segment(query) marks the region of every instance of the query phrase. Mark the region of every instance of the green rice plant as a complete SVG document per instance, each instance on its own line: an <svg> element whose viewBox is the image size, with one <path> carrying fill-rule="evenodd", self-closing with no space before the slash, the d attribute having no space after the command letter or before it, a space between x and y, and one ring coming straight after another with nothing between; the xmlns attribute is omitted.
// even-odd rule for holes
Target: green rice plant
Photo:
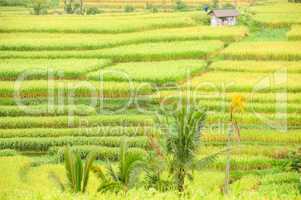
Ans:
<svg viewBox="0 0 301 200"><path fill-rule="evenodd" d="M163 107L169 108L171 103L178 103L185 102L189 97L189 101L194 104L197 104L205 108L209 111L216 112L229 112L229 107L231 103L229 98L229 94L217 93L213 95L213 91L211 95L207 93L201 94L202 93L197 94L193 94L193 91L191 95L187 94L187 97L184 93L177 92L172 93L165 93L162 95L171 95L169 96L160 96L162 97L155 96L153 101L156 101ZM244 111L248 113L271 113L269 114L278 113L293 113L291 114L301 113L301 107L299 103L288 102L285 98L281 99L279 97L279 101L275 98L273 102L272 98L270 101L262 101L259 99L248 98L248 102L244 108ZM214 96L216 95L221 95L218 97ZM161 95L160 93L156 95Z"/></svg>
<svg viewBox="0 0 301 200"><path fill-rule="evenodd" d="M60 51L56 50L50 51L1 51L0 57L3 58L107 58L111 59L115 62L145 61L156 61L165 60L202 58L213 52L222 48L223 46L223 42L214 40L201 40L193 41L183 41L165 42L134 44L129 45L103 49L91 50L70 50Z"/></svg>
<svg viewBox="0 0 301 200"><path fill-rule="evenodd" d="M289 40L301 40L301 28L300 24L299 26L295 25L297 26L292 26L291 30L287 33L287 36Z"/></svg>
<svg viewBox="0 0 301 200"><path fill-rule="evenodd" d="M226 41L234 41L243 38L247 33L247 29L244 27L222 27L218 29L208 26L197 26L195 27L173 28L130 33L116 34L91 34L69 33L0 33L0 50L21 50L19 51L35 50L88 50L113 47L121 45L135 44L149 42L172 41L199 40L207 40L214 39Z"/></svg>
<svg viewBox="0 0 301 200"><path fill-rule="evenodd" d="M301 6L299 4L289 3L273 3L273 5L269 4L264 5L256 5L249 8L250 13L251 12L258 13L265 13L276 14L281 13L286 14L290 15L288 14L300 13Z"/></svg>
<svg viewBox="0 0 301 200"><path fill-rule="evenodd" d="M80 137L97 137L112 136L117 137L126 136L130 137L141 136L157 135L161 132L155 128L151 126L101 126L99 127L93 127L71 128L57 128L59 129L51 128L38 128L16 129L0 129L0 138L10 138L19 137L17 138L26 137L36 137L34 138L43 137L63 137L67 136Z"/></svg>
<svg viewBox="0 0 301 200"><path fill-rule="evenodd" d="M257 170L268 169L272 168L273 167L278 167L282 166L285 162L285 160L277 160L263 156L252 156L246 155L248 156L238 155L233 155L230 161L231 163L231 169L234 170L245 170L245 171L257 169ZM215 162L208 166L211 168L219 170L224 170L226 163L226 157L220 156L222 157L218 158Z"/></svg>
<svg viewBox="0 0 301 200"><path fill-rule="evenodd" d="M0 116L54 116L67 115L69 114L82 116L91 115L95 115L96 111L94 107L83 105L65 105L59 106L55 105L39 105L35 106L24 106L26 107L20 106L0 106Z"/></svg>
<svg viewBox="0 0 301 200"><path fill-rule="evenodd" d="M266 102L254 101L249 101L244 108L244 112L251 113L265 113L269 114L284 113L294 114L301 113L301 105L298 103L289 103L285 101L285 99L284 98L282 103L281 101L274 103L276 102ZM229 107L231 103L230 103L228 99L221 99L223 98L217 99L210 98L206 99L204 95L203 98L196 98L192 97L190 100L191 103L197 104L205 108L209 111L214 112L221 112L219 113L229 112ZM186 101L185 96L180 97L176 98L176 96L172 96L172 98L162 98L162 100L158 100L158 103L163 107L169 108L171 103L178 103Z"/></svg>
<svg viewBox="0 0 301 200"><path fill-rule="evenodd" d="M288 60L286 61L301 60L301 42L266 42L260 41L262 42L241 42L232 44L220 53L227 59L248 60L248 59L253 60Z"/></svg>
<svg viewBox="0 0 301 200"><path fill-rule="evenodd" d="M204 61L198 60L178 60L176 61L172 61L150 62L141 62L121 63L113 66L106 69L95 72L90 73L86 76L92 80L99 80L101 79L107 81L121 81L125 79L131 79L129 80L148 82L161 83L165 83L179 81L192 74L195 74L201 71L205 68L206 64Z"/></svg>
<svg viewBox="0 0 301 200"><path fill-rule="evenodd" d="M280 70L285 70L290 73L301 73L301 63L296 61L291 62L277 61L254 61L250 60L246 61L233 61L228 60L224 61L218 61L213 63L208 67L211 69L215 71L223 71L244 72L254 72L267 73L271 73L276 72Z"/></svg>
<svg viewBox="0 0 301 200"><path fill-rule="evenodd" d="M12 149L2 149L4 150L0 150L0 157L5 157L16 156L18 154L17 151L16 151Z"/></svg>
<svg viewBox="0 0 301 200"><path fill-rule="evenodd" d="M110 64L110 60L100 59L101 60L93 59L32 59L2 59L0 63L0 80L16 80L19 76L24 75L26 80L35 79L46 79L50 78L61 79L68 79L83 78L86 73L97 70L106 66Z"/></svg>
<svg viewBox="0 0 301 200"><path fill-rule="evenodd" d="M128 126L142 126L153 125L153 119L151 116L143 115L132 115L126 114L128 115L103 115L87 116L83 117L75 116L70 117L66 116L46 117L31 117L27 116L21 117L6 117L1 119L0 124L0 128L3 129L28 128L70 128L89 127L93 127L113 125Z"/></svg>
<svg viewBox="0 0 301 200"><path fill-rule="evenodd" d="M260 177L252 174L246 174L250 171L246 171L242 170L243 171L240 171L242 175L243 174L237 181L235 178L237 177L230 177L235 180L232 180L232 184L230 185L231 191L233 191L238 192L236 191L242 192L246 192L252 190L258 190L258 188L260 184ZM264 170L255 170L258 171L266 171Z"/></svg>
<svg viewBox="0 0 301 200"><path fill-rule="evenodd" d="M193 102L198 103L198 101L210 101L229 102L231 101L231 97L235 95L235 92L224 92L204 91L204 92L196 90L190 91L190 93L185 90L184 91L170 90L162 90L151 96L151 100L161 103L165 102L168 103L178 101L189 98ZM287 99L277 98L277 93L259 93L243 92L239 93L245 98L246 102L251 103L268 103L275 104L276 102L281 103L290 103L294 104L297 103L301 103L301 93L287 93Z"/></svg>
<svg viewBox="0 0 301 200"><path fill-rule="evenodd" d="M231 155L241 155L248 156L246 155L254 156L259 155L275 159L285 159L290 151L290 150L294 149L294 146L274 145L263 145L253 144L245 145L247 144L243 144L235 147L231 149ZM222 150L223 147L218 146L206 145L207 146L200 151L200 155L206 155Z"/></svg>
<svg viewBox="0 0 301 200"><path fill-rule="evenodd" d="M259 143L268 144L292 144L292 145L301 143L301 132L299 129L295 130L288 130L287 132L283 132L279 130L265 129L256 129L252 128L254 129L242 129L240 135L240 141L246 143L250 143L254 145L255 145L255 143L261 144ZM206 143L210 143L219 142L226 143L227 141L227 134L226 130L221 129L219 130L214 130L216 129L210 130L205 131L202 138L202 142Z"/></svg>
<svg viewBox="0 0 301 200"><path fill-rule="evenodd" d="M0 139L0 149L13 149L23 151L34 151L43 152L47 151L50 147L74 145L101 145L111 147L116 147L120 146L121 142L121 138L117 137L111 137L62 137L50 138L46 137L40 138L10 138ZM129 147L136 147L143 148L147 147L147 138L143 136L138 136L136 137L124 137L127 139Z"/></svg>
<svg viewBox="0 0 301 200"><path fill-rule="evenodd" d="M252 32L243 40L246 41L251 41L255 42L264 41L287 41L287 33L289 29L288 27L276 28L268 27L264 27L260 26L262 27L253 28L253 29L257 30Z"/></svg>
<svg viewBox="0 0 301 200"><path fill-rule="evenodd" d="M301 121L300 116L293 113L288 113L290 114L284 113L244 113L243 115L241 114L236 114L235 118L240 122L241 127L250 128L277 128L281 129L285 128L292 129L300 128L301 124ZM206 125L212 127L216 127L225 126L227 121L229 121L229 117L227 113L221 112L222 113L215 112L217 113L208 113L208 117L206 121Z"/></svg>
<svg viewBox="0 0 301 200"><path fill-rule="evenodd" d="M183 88L191 87L196 90L210 92L222 93L227 92L245 92L262 93L282 91L291 92L300 92L301 88L299 82L300 74L291 73L287 74L281 71L277 73L255 73L233 72L211 71L213 72L208 72L200 76L196 76L183 85ZM277 81L281 78L286 78L286 81Z"/></svg>
<svg viewBox="0 0 301 200"><path fill-rule="evenodd" d="M134 15L119 15L112 16L108 15L90 16L85 16L85 17L73 15L53 16L50 15L46 16L3 16L0 25L0 32L59 32L68 33L72 32L81 33L113 33L130 32L154 29L163 28L192 26L196 24L192 18L190 13L184 14L177 14L159 13L157 14L147 14L138 16ZM131 23L127 22L131 21Z"/></svg>
<svg viewBox="0 0 301 200"><path fill-rule="evenodd" d="M16 99L10 97L6 97L0 98L0 105L12 106L16 106L20 104L25 105L41 105L39 104L48 105L70 105L70 104L76 105L80 104L81 105L91 105L91 96L89 97L77 97L73 99L72 104L70 101L70 99L66 98L62 98L62 96L55 96L50 99L54 101L50 102L48 97L33 97L23 98L17 99L20 101L16 101ZM131 106L134 102L129 101L131 97L108 98L99 97L93 98L95 107L99 108L103 106L104 108L112 106L128 105ZM145 101L145 104L149 102L148 98L144 96L137 96L136 99L140 101ZM153 102L151 100L150 103Z"/></svg>
<svg viewBox="0 0 301 200"><path fill-rule="evenodd" d="M282 173L272 174L268 174L264 176L263 175L261 181L262 183L263 184L274 184L291 183L298 183L300 180L300 174L296 172L280 172Z"/></svg>
<svg viewBox="0 0 301 200"><path fill-rule="evenodd" d="M113 114L111 113L120 114L141 114L141 110L137 109L138 107L145 110L149 111L153 111L157 108L157 104L153 101L148 99L147 96L123 97L113 98L91 97L76 97L72 98L59 96L60 97L50 97L22 98L0 98L0 105L7 106L15 106L22 105L25 111L27 106L29 107L39 105L46 105L62 108L66 105L70 106L71 105L81 105L85 105L90 106L94 108L98 114ZM74 109L69 109L71 116Z"/></svg>
<svg viewBox="0 0 301 200"><path fill-rule="evenodd" d="M266 4L253 6L249 8L249 11L255 14L253 17L253 19L267 26L274 27L288 27L293 24L300 24L301 22L301 16L299 10L300 12L301 7L297 3L293 3L275 2L277 3L270 4Z"/></svg>
<svg viewBox="0 0 301 200"><path fill-rule="evenodd" d="M150 84L145 83L125 82L110 82L88 81L78 81L74 80L70 81L66 80L36 80L38 81L32 80L26 81L0 81L1 88L0 91L0 97L12 97L19 98L24 97L28 98L43 97L65 96L70 97L111 97L133 97L139 94L139 95L148 94L152 92L152 88Z"/></svg>
<svg viewBox="0 0 301 200"><path fill-rule="evenodd" d="M276 28L289 27L294 24L301 24L301 14L299 13L276 13L259 13L261 14L257 14L252 18L256 21L269 27Z"/></svg>
<svg viewBox="0 0 301 200"><path fill-rule="evenodd" d="M297 113L301 113L301 105L299 104L293 104L291 103L289 104L286 102L274 104L270 103L260 103L248 102L248 104L244 107L244 111L250 113ZM199 104L206 108L210 111L221 112L229 112L230 107L229 109L230 104L231 103L220 100L222 101L210 101L206 100L208 101L199 101Z"/></svg>
<svg viewBox="0 0 301 200"><path fill-rule="evenodd" d="M82 159L85 159L90 152L94 152L97 154L96 159L105 161L108 160L113 161L117 161L119 158L119 147L96 146L90 145L85 145L87 146L82 145L84 146L74 146L70 147L71 151L78 153ZM48 153L51 156L57 156L61 162L62 160L63 162L64 156L63 147L53 147L49 148ZM146 155L145 149L132 147L127 149L130 154L136 154L144 156Z"/></svg>

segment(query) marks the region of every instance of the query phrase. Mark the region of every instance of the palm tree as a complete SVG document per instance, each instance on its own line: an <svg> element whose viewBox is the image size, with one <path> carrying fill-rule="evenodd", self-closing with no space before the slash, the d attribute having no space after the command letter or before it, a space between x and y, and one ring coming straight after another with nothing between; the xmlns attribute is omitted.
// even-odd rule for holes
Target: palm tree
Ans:
<svg viewBox="0 0 301 200"><path fill-rule="evenodd" d="M169 160L170 172L172 173L175 185L180 192L184 191L185 178L187 177L191 179L193 178L192 173L193 169L199 170L214 160L221 152L216 153L203 158L204 159L198 160L195 158L200 148L200 144L201 130L204 124L206 118L206 114L205 110L193 105L182 105L180 109L173 114L171 118L166 118L167 120L163 125L167 125L166 142L167 149L166 152L166 160Z"/></svg>
<svg viewBox="0 0 301 200"><path fill-rule="evenodd" d="M130 154L128 151L128 146L126 141L122 141L120 148L119 161L118 170L116 171L111 164L108 164L107 168L108 174L108 178L105 174L101 168L97 167L94 168L94 171L102 181L100 187L99 185L98 191L102 192L113 191L117 192L121 191L125 191L126 192L135 185L136 181L137 181L140 170L144 167L145 163L143 157L139 154Z"/></svg>
<svg viewBox="0 0 301 200"><path fill-rule="evenodd" d="M93 163L96 158L97 154L93 152L89 153L84 164L80 157L80 155L73 152L67 147L64 150L64 158L66 174L68 182L68 184L67 184L70 188L72 192L76 193L80 192L85 193L89 178L89 174L92 167ZM63 191L65 190L65 186L59 178L55 173L50 173L49 175L59 186Z"/></svg>

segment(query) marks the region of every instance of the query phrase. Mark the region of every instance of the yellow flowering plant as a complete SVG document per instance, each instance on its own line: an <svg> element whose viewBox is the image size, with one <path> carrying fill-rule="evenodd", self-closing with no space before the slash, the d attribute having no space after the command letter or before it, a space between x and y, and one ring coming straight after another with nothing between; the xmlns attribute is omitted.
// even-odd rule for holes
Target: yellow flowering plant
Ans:
<svg viewBox="0 0 301 200"><path fill-rule="evenodd" d="M226 195L229 191L230 173L230 169L231 145L231 140L232 130L234 129L238 137L238 141L240 141L240 130L237 121L234 119L233 114L236 112L242 112L244 107L244 97L243 97L240 95L233 95L230 106L230 123L231 129L229 130L228 137L228 143L227 141L228 150L226 166L225 179L224 188L224 192Z"/></svg>
<svg viewBox="0 0 301 200"><path fill-rule="evenodd" d="M235 131L236 132L238 136L238 140L240 140L240 130L236 120L234 119L233 114L236 112L243 112L245 103L245 98L243 96L239 95L233 95L230 106L230 122L233 127L234 127Z"/></svg>

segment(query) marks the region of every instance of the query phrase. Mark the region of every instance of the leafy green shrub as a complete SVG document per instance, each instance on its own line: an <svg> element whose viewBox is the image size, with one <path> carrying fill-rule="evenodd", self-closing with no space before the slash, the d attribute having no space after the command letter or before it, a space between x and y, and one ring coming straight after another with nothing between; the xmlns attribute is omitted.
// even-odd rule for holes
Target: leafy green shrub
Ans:
<svg viewBox="0 0 301 200"><path fill-rule="evenodd" d="M290 170L294 171L301 172L301 148L296 149L298 150L292 151L288 154L288 163L287 168Z"/></svg>
<svg viewBox="0 0 301 200"><path fill-rule="evenodd" d="M64 3L64 9L66 13L71 14L80 12L80 14L81 14L83 6L82 8L82 6L81 2L72 0L65 0Z"/></svg>
<svg viewBox="0 0 301 200"><path fill-rule="evenodd" d="M88 8L87 9L86 14L89 15L94 15L102 13L103 11L100 10L96 7L90 7Z"/></svg>
<svg viewBox="0 0 301 200"><path fill-rule="evenodd" d="M175 3L175 9L174 7L175 11L184 11L188 10L188 6L187 5L184 1L180 0L177 0Z"/></svg>
<svg viewBox="0 0 301 200"><path fill-rule="evenodd" d="M124 12L134 12L135 11L135 7L131 5L126 5L124 8Z"/></svg>
<svg viewBox="0 0 301 200"><path fill-rule="evenodd" d="M157 13L159 10L158 6L156 6L150 3L146 3L145 8L145 10L149 11L153 13Z"/></svg>
<svg viewBox="0 0 301 200"><path fill-rule="evenodd" d="M222 8L225 9L233 9L236 7L232 4L230 3L226 3L222 5Z"/></svg>
<svg viewBox="0 0 301 200"><path fill-rule="evenodd" d="M301 0L288 0L288 2L293 3L301 3Z"/></svg>
<svg viewBox="0 0 301 200"><path fill-rule="evenodd" d="M218 9L219 7L219 0L212 0L211 7L213 9Z"/></svg>
<svg viewBox="0 0 301 200"><path fill-rule="evenodd" d="M33 14L36 15L42 15L47 14L49 6L50 1L48 0L31 0L30 7L32 7L33 11Z"/></svg>

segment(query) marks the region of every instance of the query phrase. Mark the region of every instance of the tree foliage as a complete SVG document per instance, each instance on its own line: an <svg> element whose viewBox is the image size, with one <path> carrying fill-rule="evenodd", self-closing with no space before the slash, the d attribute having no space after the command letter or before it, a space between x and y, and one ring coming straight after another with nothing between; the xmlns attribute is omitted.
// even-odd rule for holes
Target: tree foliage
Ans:
<svg viewBox="0 0 301 200"><path fill-rule="evenodd" d="M161 119L160 121L161 127L165 133L166 138L165 139L166 150L165 152L164 159L168 166L168 168L172 177L174 185L178 190L180 192L184 192L185 178L193 179L193 170L200 170L204 167L215 160L215 159L221 152L216 153L205 157L201 159L197 159L197 153L199 152L200 148L201 131L205 121L206 117L206 111L198 106L190 104L185 104L180 106L180 108L173 108L177 111L170 116L172 117L167 117L163 124Z"/></svg>

